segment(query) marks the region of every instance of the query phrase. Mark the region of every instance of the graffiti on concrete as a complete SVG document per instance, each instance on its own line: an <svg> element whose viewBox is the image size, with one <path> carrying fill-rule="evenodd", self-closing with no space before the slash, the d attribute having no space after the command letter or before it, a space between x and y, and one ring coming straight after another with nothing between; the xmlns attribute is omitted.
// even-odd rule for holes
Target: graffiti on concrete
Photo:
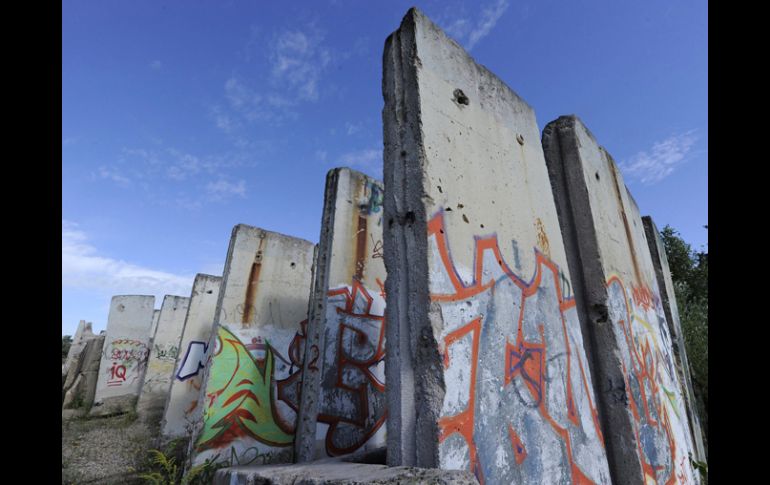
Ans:
<svg viewBox="0 0 770 485"><path fill-rule="evenodd" d="M327 294L325 338L318 421L328 425L325 436L325 449L328 456L336 456L353 452L365 444L382 426L386 418L384 366L385 351L384 284L378 280L379 292L368 290L358 279L353 278L352 284L329 290ZM315 356L311 350L311 359Z"/></svg>
<svg viewBox="0 0 770 485"><path fill-rule="evenodd" d="M440 309L443 326L441 340L446 390L439 425L439 453L441 468L471 470L481 483L610 483L602 433L600 428L574 299L564 297L559 268L542 252L534 247L535 273L529 282L516 275L503 259L496 236L475 238L475 263L472 271L456 267L448 246L442 211L430 220L428 227L431 291L431 299ZM460 274L474 275L469 283Z"/></svg>
<svg viewBox="0 0 770 485"><path fill-rule="evenodd" d="M131 384L142 377L142 373L146 366L149 355L149 349L145 342L133 339L123 338L119 338L112 341L105 350L105 354L112 361L112 365L105 370L109 376L107 383L107 387L117 387L122 386L126 383Z"/></svg>
<svg viewBox="0 0 770 485"><path fill-rule="evenodd" d="M289 360L285 359L267 339L256 337L247 345L223 325L219 327L210 365L209 381L203 404L203 428L195 443L198 452L210 449L226 449L236 440L243 438L265 444L271 447L288 447L293 443L296 415L287 416L277 404L280 399L295 412L298 408L299 388L301 377L301 359L304 342L304 321L302 331L297 333L288 348ZM284 379L277 378L276 368L282 362L289 365Z"/></svg>
<svg viewBox="0 0 770 485"><path fill-rule="evenodd" d="M689 447L689 436L684 430L681 421L685 415L670 351L670 341L660 298L645 286L627 288L619 276L611 276L607 281L610 320L617 326L624 378L625 398L633 416L634 435L645 481L661 484L678 483L694 483L691 467L685 465L684 455Z"/></svg>
<svg viewBox="0 0 770 485"><path fill-rule="evenodd" d="M171 362L175 362L179 352L178 346L173 344L165 344L163 345L157 344L154 345L155 358L164 361Z"/></svg>
<svg viewBox="0 0 770 485"><path fill-rule="evenodd" d="M382 189L374 180L366 180L364 187L364 197L367 201L359 205L360 213L364 216L369 216L381 212L382 208L384 194Z"/></svg>
<svg viewBox="0 0 770 485"><path fill-rule="evenodd" d="M199 371L205 367L207 356L208 344L200 341L191 341L189 344L176 376L178 380L183 381L192 377L199 375Z"/></svg>

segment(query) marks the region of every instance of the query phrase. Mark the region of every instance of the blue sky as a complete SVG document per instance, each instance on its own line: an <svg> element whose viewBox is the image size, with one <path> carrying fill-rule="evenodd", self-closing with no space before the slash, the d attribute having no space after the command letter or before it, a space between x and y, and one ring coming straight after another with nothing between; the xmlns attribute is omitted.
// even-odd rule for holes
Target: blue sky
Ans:
<svg viewBox="0 0 770 485"><path fill-rule="evenodd" d="M331 168L345 165L382 178L381 77L383 44L410 6L416 5L535 108L540 129L561 114L577 114L622 167L627 183L644 214L651 214L660 228L669 223L695 248L707 248L708 201L707 1L525 1L512 0L389 2L352 1L252 2L64 1L62 8L62 334L72 334L81 318L94 322L94 331L104 330L112 294L155 294L158 309L164 294L189 295L195 273L221 274L232 227L240 222L314 241L318 240L325 174Z"/></svg>

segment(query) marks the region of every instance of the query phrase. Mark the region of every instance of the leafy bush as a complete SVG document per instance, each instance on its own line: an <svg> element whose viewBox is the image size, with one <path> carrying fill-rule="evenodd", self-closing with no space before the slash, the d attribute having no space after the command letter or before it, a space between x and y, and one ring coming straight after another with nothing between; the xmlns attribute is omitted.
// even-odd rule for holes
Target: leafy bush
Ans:
<svg viewBox="0 0 770 485"><path fill-rule="evenodd" d="M154 449L147 451L150 455L149 466L150 470L138 476L153 485L206 485L212 482L216 470L228 466L230 463L215 462L218 456L208 460L201 464L191 467L185 475L184 468L177 465L177 457L180 457L177 448L182 440L174 440L168 444L164 451Z"/></svg>

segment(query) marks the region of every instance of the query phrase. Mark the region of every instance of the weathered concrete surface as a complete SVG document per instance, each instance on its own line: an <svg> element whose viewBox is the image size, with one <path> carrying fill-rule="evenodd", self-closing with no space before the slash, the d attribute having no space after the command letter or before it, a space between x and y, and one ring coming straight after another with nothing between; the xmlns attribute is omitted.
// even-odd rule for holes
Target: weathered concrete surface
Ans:
<svg viewBox="0 0 770 485"><path fill-rule="evenodd" d="M217 302L222 278L205 274L198 274L195 278L175 369L161 427L162 436L166 439L188 437L192 434L193 424L196 420L200 420L201 414L198 403L202 382L201 370L207 361L208 353L208 342L211 335Z"/></svg>
<svg viewBox="0 0 770 485"><path fill-rule="evenodd" d="M62 374L67 374L69 369L77 360L79 355L88 341L96 337L92 330L92 323L84 320L80 320L79 324L71 343L65 362L62 367Z"/></svg>
<svg viewBox="0 0 770 485"><path fill-rule="evenodd" d="M348 454L360 449L369 450L385 446L385 422L386 416L384 362L385 357L384 282L386 278L382 248L382 206L383 188L381 183L361 173L345 168L330 170L327 176L321 233L314 275L313 297L309 309L308 331L302 387L302 401L299 416L296 444L296 461Z"/></svg>
<svg viewBox="0 0 770 485"><path fill-rule="evenodd" d="M120 295L112 298L108 320L106 337L103 350L94 404L90 412L91 415L102 415L127 411L133 408L141 388L149 354L149 331L151 327L154 308L154 296Z"/></svg>
<svg viewBox="0 0 770 485"><path fill-rule="evenodd" d="M408 467L388 467L384 465L349 463L330 460L291 465L274 465L259 467L236 467L217 470L213 485L312 485L399 484L466 485L478 485L477 481L470 472Z"/></svg>
<svg viewBox="0 0 770 485"><path fill-rule="evenodd" d="M650 483L691 483L697 479L687 455L694 451L679 379L672 354L672 342L640 214L613 160L575 116L564 116L548 124L543 133L543 145L556 200L565 243L571 258L569 266L575 276L578 305L586 315L592 346L593 373L598 383L598 394L613 483L633 484Z"/></svg>
<svg viewBox="0 0 770 485"><path fill-rule="evenodd" d="M145 421L155 424L161 420L167 399L169 395L177 358L179 353L180 343L190 301L189 297L166 295L163 301L147 364L147 368L137 405L137 411Z"/></svg>
<svg viewBox="0 0 770 485"><path fill-rule="evenodd" d="M476 63L464 50L414 8L384 45L384 111L385 175L384 228L387 306L388 464L471 470L482 483L562 483L587 481L606 484L610 480L578 315L573 300L567 261L533 110L495 75Z"/></svg>
<svg viewBox="0 0 770 485"><path fill-rule="evenodd" d="M150 334L150 344L152 344L156 331L159 321L161 310L154 310L153 315L153 322L150 331L149 336Z"/></svg>
<svg viewBox="0 0 770 485"><path fill-rule="evenodd" d="M209 344L213 350L209 355L210 362L204 369L200 406L204 417L193 431L193 465L213 458L236 465L292 462L295 424L299 403L305 328L310 290L314 245L307 241L244 225L234 227L229 247L216 311L213 337Z"/></svg>
<svg viewBox="0 0 770 485"><path fill-rule="evenodd" d="M672 276L666 254L664 242L654 222L650 216L644 216L642 219L660 293L661 300L672 339L672 344L676 367L680 382L684 383L683 396L696 453L695 458L699 461L707 461L703 441L702 430L692 384L691 374L677 305Z"/></svg>
<svg viewBox="0 0 770 485"><path fill-rule="evenodd" d="M105 336L99 335L89 339L79 353L75 362L70 366L64 388L63 409L70 409L77 408L87 412L92 406L96 390L103 347Z"/></svg>

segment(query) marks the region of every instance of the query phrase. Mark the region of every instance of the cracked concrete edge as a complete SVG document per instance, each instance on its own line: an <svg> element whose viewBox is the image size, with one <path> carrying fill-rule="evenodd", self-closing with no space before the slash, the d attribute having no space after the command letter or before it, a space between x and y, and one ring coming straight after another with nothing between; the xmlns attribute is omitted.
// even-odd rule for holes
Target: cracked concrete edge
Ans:
<svg viewBox="0 0 770 485"><path fill-rule="evenodd" d="M294 447L295 451L295 463L306 462L314 459L320 387L321 371L310 369L312 345L316 345L318 349L324 348L324 336L323 327L326 310L326 294L328 286L328 263L331 257L332 241L333 241L336 198L340 168L334 168L327 173L319 243L315 246L311 280L313 285L308 305L308 320L304 350L303 371L300 400L300 407L298 412Z"/></svg>
<svg viewBox="0 0 770 485"><path fill-rule="evenodd" d="M388 410L387 431L388 465L416 465L433 467L438 465L438 430L435 422L441 409L428 409L424 401L418 401L426 386L433 385L425 374L425 366L416 360L414 345L417 336L427 329L437 353L437 344L433 338L428 317L430 302L428 291L427 220L422 199L424 193L422 164L425 158L422 141L420 104L417 80L418 70L416 31L424 17L413 7L405 16L399 28L386 39L383 58L383 94L385 105L383 109L384 173L384 261L388 277L386 281L386 354L386 395Z"/></svg>

